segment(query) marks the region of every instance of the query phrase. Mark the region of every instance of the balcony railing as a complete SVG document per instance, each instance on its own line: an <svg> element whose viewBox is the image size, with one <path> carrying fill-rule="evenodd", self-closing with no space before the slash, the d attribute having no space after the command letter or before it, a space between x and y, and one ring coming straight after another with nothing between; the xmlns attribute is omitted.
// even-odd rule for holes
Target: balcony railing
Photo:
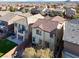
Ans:
<svg viewBox="0 0 79 59"><path fill-rule="evenodd" d="M18 30L19 33L23 33L24 30Z"/></svg>

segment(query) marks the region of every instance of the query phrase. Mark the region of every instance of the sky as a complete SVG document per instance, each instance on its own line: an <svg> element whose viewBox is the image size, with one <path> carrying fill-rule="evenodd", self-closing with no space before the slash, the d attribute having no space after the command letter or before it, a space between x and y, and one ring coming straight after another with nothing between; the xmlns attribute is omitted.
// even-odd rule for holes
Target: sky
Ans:
<svg viewBox="0 0 79 59"><path fill-rule="evenodd" d="M6 1L10 2L8 1L17 2L15 1L21 2L19 1L23 2L34 1L68 1L66 0L0 0L1 1ZM69 0L72 1L79 1L79 0Z"/></svg>

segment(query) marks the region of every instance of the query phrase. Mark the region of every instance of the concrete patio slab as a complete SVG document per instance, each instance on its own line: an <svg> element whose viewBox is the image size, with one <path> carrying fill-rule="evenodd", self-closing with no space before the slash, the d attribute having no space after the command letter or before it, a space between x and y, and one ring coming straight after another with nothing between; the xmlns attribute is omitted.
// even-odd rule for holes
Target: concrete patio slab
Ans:
<svg viewBox="0 0 79 59"><path fill-rule="evenodd" d="M19 45L24 41L19 40L16 38L12 38L12 36L8 37L7 39Z"/></svg>

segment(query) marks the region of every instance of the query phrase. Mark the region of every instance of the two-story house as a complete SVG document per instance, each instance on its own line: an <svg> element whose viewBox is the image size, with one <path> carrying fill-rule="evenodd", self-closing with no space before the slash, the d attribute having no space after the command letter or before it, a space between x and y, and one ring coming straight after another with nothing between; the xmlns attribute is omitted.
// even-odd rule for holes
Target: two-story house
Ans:
<svg viewBox="0 0 79 59"><path fill-rule="evenodd" d="M63 19L64 22L64 18L60 17L61 16L57 16L51 19L50 17L50 19L44 18L45 19L40 19L33 24L32 27L32 44L46 46L52 48L54 51L56 43L61 39L62 35L62 26L63 28L62 24L59 23L59 20Z"/></svg>
<svg viewBox="0 0 79 59"><path fill-rule="evenodd" d="M49 18L39 19L39 20L35 22L32 26L32 44L36 45L40 45L44 47L46 47L46 46L52 49L53 51L54 49L54 56L56 57L60 57L58 56L62 54L60 54L62 49L61 50L62 46L62 43L61 45L62 41L63 31L63 27L65 20L65 19L59 16L55 16L57 17Z"/></svg>
<svg viewBox="0 0 79 59"><path fill-rule="evenodd" d="M53 22L46 19L38 19L40 20L36 21L37 22L33 24L32 27L32 44L37 44L42 46L44 47L48 46L46 47L50 47L54 49L55 42L56 40L55 41L56 35L56 30L58 23L57 22Z"/></svg>
<svg viewBox="0 0 79 59"><path fill-rule="evenodd" d="M66 8L65 12L65 16L68 18L71 18L76 15L76 9L72 8Z"/></svg>

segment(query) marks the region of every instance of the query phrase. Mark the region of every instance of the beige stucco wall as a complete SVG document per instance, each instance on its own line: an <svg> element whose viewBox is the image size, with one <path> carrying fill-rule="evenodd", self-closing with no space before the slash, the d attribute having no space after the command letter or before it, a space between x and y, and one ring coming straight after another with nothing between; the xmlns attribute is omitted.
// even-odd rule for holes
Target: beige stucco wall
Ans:
<svg viewBox="0 0 79 59"><path fill-rule="evenodd" d="M32 37L35 37L35 44L38 44L39 43L39 39L41 39L43 41L49 42L49 47L54 48L54 46L55 40L54 42L55 39L54 38L50 38L50 33L44 31L39 28L32 28ZM36 34L36 31L37 29L41 31L41 35Z"/></svg>
<svg viewBox="0 0 79 59"><path fill-rule="evenodd" d="M43 40L43 31L41 29L37 28L32 28L32 37L35 37L36 38L35 41L36 44L39 43L39 39ZM39 29L41 31L41 35L36 34L36 30Z"/></svg>

